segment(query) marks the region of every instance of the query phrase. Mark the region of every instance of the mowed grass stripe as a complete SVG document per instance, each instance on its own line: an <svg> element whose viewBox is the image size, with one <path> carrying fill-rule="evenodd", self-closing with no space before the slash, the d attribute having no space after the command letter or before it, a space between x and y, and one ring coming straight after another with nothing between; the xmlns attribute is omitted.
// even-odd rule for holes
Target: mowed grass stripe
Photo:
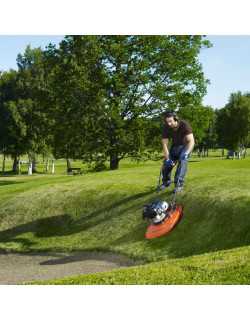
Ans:
<svg viewBox="0 0 250 320"><path fill-rule="evenodd" d="M156 163L151 162L138 165L123 165L119 171L108 171L72 177L62 176L20 177L23 184L21 189L14 185L7 185L13 192L6 201L0 203L0 248L4 250L23 252L28 251L77 251L81 250L88 251L96 250L117 252L145 262L166 262L172 259L188 259L192 256L197 255L201 256L235 248L248 247L250 241L249 226L250 228L249 201L250 179L250 158L242 160L200 159L194 159L190 162L185 191L177 199L184 205L184 218L174 231L166 237L161 238L150 241L144 239L146 224L141 217L143 205L158 198L165 199L171 199L170 191L159 194L154 193L159 171L160 162Z"/></svg>

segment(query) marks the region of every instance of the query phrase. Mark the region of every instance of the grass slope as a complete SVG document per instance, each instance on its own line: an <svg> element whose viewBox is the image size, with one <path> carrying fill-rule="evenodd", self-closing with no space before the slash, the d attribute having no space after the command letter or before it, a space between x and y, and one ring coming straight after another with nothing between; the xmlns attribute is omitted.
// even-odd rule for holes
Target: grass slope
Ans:
<svg viewBox="0 0 250 320"><path fill-rule="evenodd" d="M21 252L32 251L63 251L96 250L117 252L145 262L158 262L156 263L122 270L103 275L93 275L81 278L83 283L142 283L166 283L198 283L202 278L212 282L211 274L222 272L229 281L245 282L248 277L248 247L250 243L249 227L250 223L249 207L250 201L250 159L238 160L223 160L216 158L201 160L194 158L190 163L185 192L178 198L185 208L183 220L169 236L149 241L144 239L146 224L141 218L143 205L159 197L154 191L159 169L159 163L148 162L138 165L123 162L120 170L86 174L82 176L47 175L0 177L0 250ZM216 255L225 256L223 265L210 263ZM170 191L160 194L161 199L170 199ZM173 268L175 275L173 279L168 278L170 273L168 268ZM159 270L165 270L160 280L157 275ZM236 277L236 269L243 275L239 278ZM81 284L81 279L75 281Z"/></svg>
<svg viewBox="0 0 250 320"><path fill-rule="evenodd" d="M136 267L131 267L110 272L101 272L96 274L76 276L58 280L37 282L34 284L46 284L65 285L69 284L76 285L80 284L89 285L94 285L98 284L105 285L109 285L113 284L120 285L124 284L137 285L150 285L155 284L163 285L188 284L192 285L217 284L243 284L250 284L250 252L249 247L234 249L185 258L175 259L171 259L160 262L149 263L145 265Z"/></svg>

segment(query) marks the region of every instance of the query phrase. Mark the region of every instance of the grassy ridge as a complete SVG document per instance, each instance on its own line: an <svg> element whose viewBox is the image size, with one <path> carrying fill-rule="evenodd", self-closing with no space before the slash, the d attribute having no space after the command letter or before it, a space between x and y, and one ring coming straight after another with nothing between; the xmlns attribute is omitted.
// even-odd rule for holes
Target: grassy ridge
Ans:
<svg viewBox="0 0 250 320"><path fill-rule="evenodd" d="M190 163L185 192L177 199L185 206L184 218L175 230L169 236L149 241L144 239L146 224L141 218L142 209L143 205L159 197L154 191L159 169L159 163L149 162L138 165L123 162L120 170L88 174L81 176L68 177L63 175L47 176L38 175L30 176L0 177L0 249L19 252L30 251L63 251L96 250L118 252L133 258L149 262L160 261L159 268L170 267L170 262L179 270L177 274L181 273L178 263L189 264L188 256L199 255L196 259L201 260L203 255L209 260L209 254L213 255L219 250L225 250L243 247L238 256L246 257L247 247L250 243L250 217L249 213L250 195L250 159L238 160L223 160L215 158L207 160L201 160L194 158ZM124 283L130 279L128 275L131 271L122 270L115 274L124 274ZM160 194L161 199L170 199L170 191ZM244 258L240 269L246 276L248 271L244 267ZM147 274L146 270L147 266L139 267L138 271ZM209 264L205 263L208 267L207 271L203 268L203 275L211 269ZM173 281L185 283L183 279L178 277ZM154 283L154 278L149 278L150 283ZM233 255L237 256L238 248Z"/></svg>
<svg viewBox="0 0 250 320"><path fill-rule="evenodd" d="M170 259L166 261L149 263L145 265L136 267L131 267L110 272L105 272L88 275L76 276L58 280L36 282L36 284L47 284L64 285L69 284L76 285L80 284L89 285L95 284L108 285L113 284L120 285L124 284L137 285L150 285L155 284L163 285L188 284L192 285L217 284L250 284L250 252L249 247L245 247L224 251L219 251L215 253L204 254L200 256L194 256L186 258L174 259Z"/></svg>

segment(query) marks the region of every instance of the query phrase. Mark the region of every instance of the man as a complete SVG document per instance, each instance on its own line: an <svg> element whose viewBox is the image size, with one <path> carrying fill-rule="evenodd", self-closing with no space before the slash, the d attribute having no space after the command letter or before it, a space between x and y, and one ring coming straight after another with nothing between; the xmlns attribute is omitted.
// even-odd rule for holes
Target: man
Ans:
<svg viewBox="0 0 250 320"><path fill-rule="evenodd" d="M194 145L194 139L191 126L187 122L183 120L179 120L175 112L171 111L166 111L163 115L164 122L164 126L162 136L162 141L164 160L162 170L162 176L163 174L161 190L162 190L171 185L171 172L174 166L178 163L176 171L174 180L175 186L174 193L182 191L187 168L188 159L190 154L193 149ZM171 139L172 143L170 151L168 149L168 145Z"/></svg>

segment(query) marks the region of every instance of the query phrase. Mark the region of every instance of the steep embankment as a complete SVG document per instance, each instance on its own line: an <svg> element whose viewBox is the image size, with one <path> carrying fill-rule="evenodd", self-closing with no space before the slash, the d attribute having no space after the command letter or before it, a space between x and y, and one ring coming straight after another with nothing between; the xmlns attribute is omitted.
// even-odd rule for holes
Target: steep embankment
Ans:
<svg viewBox="0 0 250 320"><path fill-rule="evenodd" d="M141 218L142 207L159 196L154 191L160 164L148 163L142 165L122 168L115 172L105 172L76 177L55 176L21 177L1 178L0 195L3 200L0 205L0 249L19 252L37 252L41 251L58 252L90 251L94 250L114 252L136 259L147 261L163 261L195 255L201 255L250 245L250 235L248 231L250 226L249 206L250 202L250 160L229 160L213 159L200 161L196 160L190 161L189 172L185 192L177 199L185 206L184 218L175 230L169 236L148 241L143 238L146 224ZM160 194L161 199L170 199L170 192ZM164 264L169 262L161 262L160 269L168 272ZM177 277L176 283L185 281ZM152 284L154 279L150 278Z"/></svg>

